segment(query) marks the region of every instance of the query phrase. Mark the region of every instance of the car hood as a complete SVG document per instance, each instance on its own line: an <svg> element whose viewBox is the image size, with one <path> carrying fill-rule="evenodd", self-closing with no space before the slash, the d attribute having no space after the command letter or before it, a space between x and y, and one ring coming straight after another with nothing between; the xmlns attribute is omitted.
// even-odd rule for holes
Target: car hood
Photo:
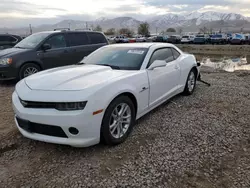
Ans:
<svg viewBox="0 0 250 188"><path fill-rule="evenodd" d="M103 84L113 79L121 76L125 74L129 74L130 71L116 70L111 69L110 67L94 65L71 65L73 66L68 66L56 68L45 71L40 72L26 78L25 79L26 84L30 89L35 90L47 90L62 91L62 90L66 91L81 90Z"/></svg>
<svg viewBox="0 0 250 188"><path fill-rule="evenodd" d="M7 57L11 56L21 53L28 51L30 51L30 49L26 49L14 48L10 48L2 50L0 52L0 57L4 57L9 56Z"/></svg>

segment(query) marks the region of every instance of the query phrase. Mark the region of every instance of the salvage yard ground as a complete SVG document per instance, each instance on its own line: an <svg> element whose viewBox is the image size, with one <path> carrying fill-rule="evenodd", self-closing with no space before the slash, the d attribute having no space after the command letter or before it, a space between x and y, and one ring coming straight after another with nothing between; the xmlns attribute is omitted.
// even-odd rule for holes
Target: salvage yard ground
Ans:
<svg viewBox="0 0 250 188"><path fill-rule="evenodd" d="M199 83L194 94L188 97L182 96L177 96L167 103L162 105L138 121L132 134L126 142L116 147L110 147L102 145L82 149L44 143L27 139L21 136L14 124L13 113L11 106L11 96L15 85L11 82L4 82L0 84L0 187L95 187L162 187L166 188L185 187L195 187L208 188L219 187L223 188L240 187L250 187L250 72L240 72L230 73L207 70L203 69L203 79L211 83L211 88Z"/></svg>

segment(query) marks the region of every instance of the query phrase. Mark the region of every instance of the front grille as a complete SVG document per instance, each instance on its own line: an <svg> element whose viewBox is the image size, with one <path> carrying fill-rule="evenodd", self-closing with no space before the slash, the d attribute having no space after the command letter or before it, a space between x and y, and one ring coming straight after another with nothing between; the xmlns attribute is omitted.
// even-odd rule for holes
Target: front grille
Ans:
<svg viewBox="0 0 250 188"><path fill-rule="evenodd" d="M50 102L37 102L29 101L25 101L19 98L20 101L22 105L26 108L45 108L49 109L56 108L56 103Z"/></svg>
<svg viewBox="0 0 250 188"><path fill-rule="evenodd" d="M59 137L64 138L68 138L68 137L65 133L61 127L52 125L48 125L36 123L30 122L17 117L16 118L16 119L18 123L19 127L27 131L32 133L36 133L44 135Z"/></svg>

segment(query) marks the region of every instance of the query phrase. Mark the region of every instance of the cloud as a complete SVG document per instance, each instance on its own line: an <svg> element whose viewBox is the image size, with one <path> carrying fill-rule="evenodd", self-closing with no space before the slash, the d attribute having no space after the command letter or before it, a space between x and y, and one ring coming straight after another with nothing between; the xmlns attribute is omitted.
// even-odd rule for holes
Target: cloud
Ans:
<svg viewBox="0 0 250 188"><path fill-rule="evenodd" d="M50 7L48 4L47 6L43 5L39 5L27 2L16 0L1 0L0 3L0 8L1 12L0 13L0 17L35 17L39 15L47 14L52 11L53 12L65 12L66 10L67 9L57 8Z"/></svg>
<svg viewBox="0 0 250 188"><path fill-rule="evenodd" d="M137 19L142 20L153 16L171 13L179 14L182 13L187 13L195 11L203 12L207 11L230 12L241 13L245 16L249 14L250 0L173 0L97 0L93 1L89 0L72 0L68 1L50 0L0 0L0 14L1 24L5 26L10 26L24 24L28 22L39 24L47 19L46 23L51 23L52 21L56 21L64 19L89 20L101 17L107 17L109 18L123 16L132 16Z"/></svg>

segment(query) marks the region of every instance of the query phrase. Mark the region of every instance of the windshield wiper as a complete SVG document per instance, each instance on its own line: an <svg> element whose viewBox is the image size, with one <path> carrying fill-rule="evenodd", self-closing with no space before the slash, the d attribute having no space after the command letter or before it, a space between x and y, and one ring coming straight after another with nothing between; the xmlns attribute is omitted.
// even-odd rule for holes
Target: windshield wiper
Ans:
<svg viewBox="0 0 250 188"><path fill-rule="evenodd" d="M78 63L75 64L77 65L84 65L86 63L82 62L78 62Z"/></svg>
<svg viewBox="0 0 250 188"><path fill-rule="evenodd" d="M18 46L14 46L14 48L18 48L23 49L25 48Z"/></svg>
<svg viewBox="0 0 250 188"><path fill-rule="evenodd" d="M112 69L116 69L120 70L120 67L118 66L106 64L95 64L97 65L104 66L108 66L112 68Z"/></svg>

